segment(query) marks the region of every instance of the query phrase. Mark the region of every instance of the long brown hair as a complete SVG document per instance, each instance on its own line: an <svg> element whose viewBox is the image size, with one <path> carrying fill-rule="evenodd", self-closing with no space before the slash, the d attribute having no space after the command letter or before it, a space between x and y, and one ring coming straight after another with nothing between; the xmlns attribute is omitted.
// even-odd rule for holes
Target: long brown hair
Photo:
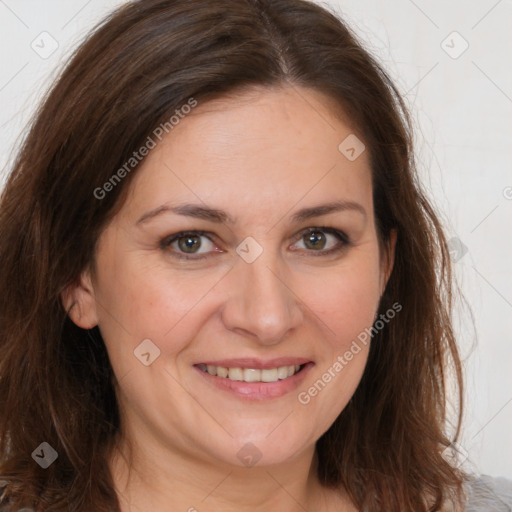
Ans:
<svg viewBox="0 0 512 512"><path fill-rule="evenodd" d="M394 267L378 311L385 312L397 301L402 311L374 336L362 381L345 409L317 443L319 481L328 487L345 488L360 510L378 512L439 510L446 499L459 497L466 475L445 461L441 450L458 438L462 413L462 375L451 319L453 287L449 255L441 224L419 183L413 156L412 128L404 101L383 68L376 62L338 16L305 0L141 0L124 4L98 25L74 54L40 106L9 175L0 203L0 477L6 483L0 502L13 510L22 506L50 507L52 511L107 511L120 510L107 462L120 428L113 373L98 329L82 330L70 320L60 301L60 293L94 262L95 246L101 231L122 205L137 165L113 185L111 178L173 113L192 98L201 103L252 87L300 86L315 89L333 99L359 130L370 153L377 234L382 247L389 243L392 228L398 232ZM458 385L458 414L451 440L446 432L446 376L451 370ZM56 462L44 470L30 455L45 441L59 454ZM108 182L112 184L100 199L97 190Z"/></svg>

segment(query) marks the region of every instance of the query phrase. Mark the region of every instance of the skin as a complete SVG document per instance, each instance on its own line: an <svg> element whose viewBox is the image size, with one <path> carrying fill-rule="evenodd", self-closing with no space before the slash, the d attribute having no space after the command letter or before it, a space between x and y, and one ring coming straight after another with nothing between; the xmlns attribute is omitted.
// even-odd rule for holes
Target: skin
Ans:
<svg viewBox="0 0 512 512"><path fill-rule="evenodd" d="M358 385L367 360L368 344L305 406L298 401L298 392L309 389L375 318L379 301L393 267L395 236L386 253L380 254L373 213L371 176L368 150L351 162L337 148L355 129L347 122L334 117L331 100L313 90L288 86L277 89L258 89L196 106L148 155L132 181L128 200L99 238L95 260L96 273L85 269L78 283L66 290L62 297L73 321L84 329L99 325L116 377L122 427L119 445L112 457L111 468L123 511L164 510L235 511L355 510L344 494L322 488L316 477L315 441L327 430L346 405ZM276 399L244 400L208 384L192 365L201 361L233 357L275 358L283 356L305 357L315 363L298 389ZM224 210L235 219L234 225L166 213L138 226L135 222L145 213L163 204L197 203ZM171 256L181 252L177 242L163 249L159 242L180 231L203 230L213 235L200 237L202 260L188 261ZM359 203L367 214L343 210L293 224L289 219L298 209L342 199ZM306 228L326 226L342 230L352 242L337 253L321 256L317 253L342 244L334 235L325 232L325 246L308 247L303 232ZM248 263L235 252L238 245L250 235L264 250L254 262ZM133 355L143 339L151 339L161 353L148 367ZM249 442L256 446L262 458L249 468L236 455Z"/></svg>

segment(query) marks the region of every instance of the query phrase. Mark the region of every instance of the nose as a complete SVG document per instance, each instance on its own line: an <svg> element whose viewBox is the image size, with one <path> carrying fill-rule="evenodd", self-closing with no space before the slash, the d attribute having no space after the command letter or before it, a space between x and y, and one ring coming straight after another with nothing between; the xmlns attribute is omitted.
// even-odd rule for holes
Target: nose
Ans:
<svg viewBox="0 0 512 512"><path fill-rule="evenodd" d="M222 310L222 320L226 328L256 340L261 344L270 345L277 344L292 330L300 325L303 320L303 310L301 299L294 291L284 264L280 263L277 256L272 256L269 251L264 251L262 255L252 263L248 263L241 258L235 262L235 266L229 274L229 282L225 283L229 290L227 299Z"/></svg>

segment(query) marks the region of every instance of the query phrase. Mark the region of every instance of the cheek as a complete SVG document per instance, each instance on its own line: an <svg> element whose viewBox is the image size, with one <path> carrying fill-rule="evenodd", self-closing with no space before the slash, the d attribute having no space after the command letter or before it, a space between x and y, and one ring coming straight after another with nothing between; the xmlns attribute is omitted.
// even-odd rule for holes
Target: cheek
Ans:
<svg viewBox="0 0 512 512"><path fill-rule="evenodd" d="M357 261L338 268L336 273L323 280L316 281L317 286L308 293L308 305L317 315L321 321L316 323L323 331L323 345L318 351L320 357L308 383L300 389L297 396L299 407L310 420L315 431L324 433L346 406L358 386L366 365L371 339L369 333L376 315L379 299L379 275L377 259L368 254L368 258L360 257Z"/></svg>
<svg viewBox="0 0 512 512"><path fill-rule="evenodd" d="M111 259L111 264L101 267L101 293L96 297L99 305L100 328L113 362L124 367L134 364L133 352L144 339L151 339L162 353L171 354L179 352L194 335L194 326L201 326L197 315L208 293L222 277L224 271L194 273L190 271L171 269L164 263L150 266L141 258L119 258Z"/></svg>
<svg viewBox="0 0 512 512"><path fill-rule="evenodd" d="M307 297L307 307L316 314L325 328L325 334L330 343L333 350L342 349L354 339L365 328L373 323L377 310L380 297L379 282L379 267L378 260L372 251L365 253L360 253L331 271L316 275L314 279L314 286L305 282L301 286L303 297Z"/></svg>

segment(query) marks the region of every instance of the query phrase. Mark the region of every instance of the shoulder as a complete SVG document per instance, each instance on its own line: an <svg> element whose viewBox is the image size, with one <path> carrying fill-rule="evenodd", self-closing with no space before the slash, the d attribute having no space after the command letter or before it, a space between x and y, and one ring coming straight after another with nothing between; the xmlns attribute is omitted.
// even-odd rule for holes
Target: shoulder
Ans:
<svg viewBox="0 0 512 512"><path fill-rule="evenodd" d="M467 497L465 512L512 512L512 480L500 477L494 477L487 475L474 475L465 483L465 493Z"/></svg>

